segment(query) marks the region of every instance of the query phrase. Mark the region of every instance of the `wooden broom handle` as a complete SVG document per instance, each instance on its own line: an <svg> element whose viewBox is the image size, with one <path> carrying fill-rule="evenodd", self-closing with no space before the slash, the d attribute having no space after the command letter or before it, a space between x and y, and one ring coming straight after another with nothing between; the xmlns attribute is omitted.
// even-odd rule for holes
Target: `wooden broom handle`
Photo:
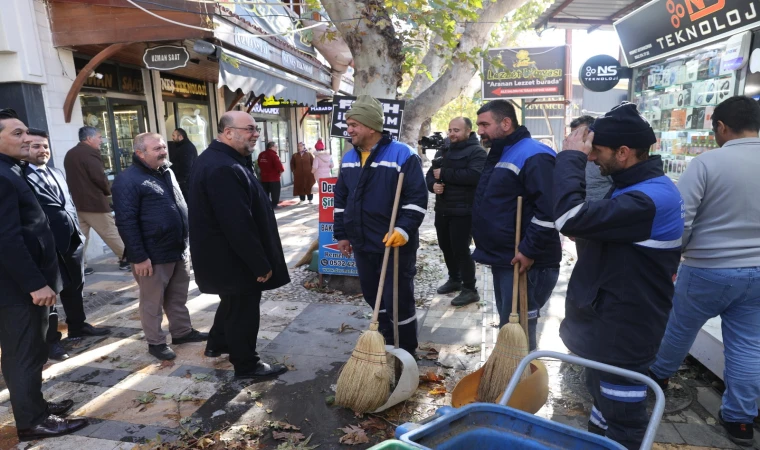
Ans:
<svg viewBox="0 0 760 450"><path fill-rule="evenodd" d="M382 297L391 247L385 247L384 257L381 272L377 295L372 320L372 322L378 322L379 311L382 301ZM389 240L394 231L397 214L404 177L404 173L400 171L399 175L392 212L388 235Z"/></svg>
<svg viewBox="0 0 760 450"><path fill-rule="evenodd" d="M518 263L514 265L513 274L512 313L513 314L517 314L517 310L519 293L519 276L520 264ZM515 257L519 251L519 246L521 239L521 228L522 206L522 197L518 195L517 200L516 231L515 236Z"/></svg>
<svg viewBox="0 0 760 450"><path fill-rule="evenodd" d="M399 298L398 294L399 282L399 262L400 248L395 246L394 251L393 295L393 322L394 344L394 348L398 349L399 347L398 311L398 302Z"/></svg>

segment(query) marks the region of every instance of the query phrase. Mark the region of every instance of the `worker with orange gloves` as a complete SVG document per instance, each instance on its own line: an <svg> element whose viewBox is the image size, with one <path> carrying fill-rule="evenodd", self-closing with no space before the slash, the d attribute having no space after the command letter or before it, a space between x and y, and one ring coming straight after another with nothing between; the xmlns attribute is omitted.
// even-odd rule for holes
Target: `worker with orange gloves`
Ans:
<svg viewBox="0 0 760 450"><path fill-rule="evenodd" d="M392 140L389 134L383 132L384 117L382 104L371 96L363 95L358 97L346 114L347 130L354 148L344 155L335 189L334 227L333 232L340 251L346 258L354 253L364 299L374 308L380 278L385 247L399 247L398 312L399 346L414 356L417 346L417 324L414 294L414 277L416 273L416 254L419 244L419 229L427 210L428 194L420 160L415 150L403 143ZM379 320L379 329L389 344L393 342L393 329L391 319L393 315L392 289L393 283L393 251L386 275ZM394 232L388 236L398 178L401 173L405 173Z"/></svg>

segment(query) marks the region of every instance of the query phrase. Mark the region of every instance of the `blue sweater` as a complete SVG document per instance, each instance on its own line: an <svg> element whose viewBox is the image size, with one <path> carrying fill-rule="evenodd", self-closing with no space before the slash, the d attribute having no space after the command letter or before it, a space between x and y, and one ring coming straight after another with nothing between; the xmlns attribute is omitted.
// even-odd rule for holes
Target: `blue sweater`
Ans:
<svg viewBox="0 0 760 450"><path fill-rule="evenodd" d="M187 255L188 239L188 213L187 206L172 171L166 166L153 171L135 156L133 164L116 177L112 189L116 225L125 246L127 260L132 263L140 263L150 258L153 265L180 261Z"/></svg>
<svg viewBox="0 0 760 450"><path fill-rule="evenodd" d="M510 266L515 254L515 244L517 205L517 196L523 196L520 253L534 260L535 268L557 268L561 259L561 246L558 233L553 224L552 183L556 153L551 148L532 139L526 127L519 127L504 140L494 140L474 196L472 233L476 248L472 258L481 263L494 266Z"/></svg>
<svg viewBox="0 0 760 450"><path fill-rule="evenodd" d="M336 240L349 240L355 250L372 253L384 253L383 237L388 233L399 173L405 174L395 227L408 236L408 243L401 247L401 252L416 251L419 245L419 229L427 210L428 194L419 158L414 150L406 144L392 140L385 134L381 140L370 154L362 168L360 152L355 149L349 151L344 155L335 189L334 236Z"/></svg>

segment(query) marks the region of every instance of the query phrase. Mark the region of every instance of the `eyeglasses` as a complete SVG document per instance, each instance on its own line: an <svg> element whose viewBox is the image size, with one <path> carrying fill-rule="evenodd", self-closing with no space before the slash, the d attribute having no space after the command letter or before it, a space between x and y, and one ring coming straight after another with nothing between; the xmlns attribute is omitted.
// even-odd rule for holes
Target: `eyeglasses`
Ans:
<svg viewBox="0 0 760 450"><path fill-rule="evenodd" d="M237 127L228 126L227 128L238 129L242 130L246 130L251 133L256 132L260 133L261 132L261 128L259 126Z"/></svg>

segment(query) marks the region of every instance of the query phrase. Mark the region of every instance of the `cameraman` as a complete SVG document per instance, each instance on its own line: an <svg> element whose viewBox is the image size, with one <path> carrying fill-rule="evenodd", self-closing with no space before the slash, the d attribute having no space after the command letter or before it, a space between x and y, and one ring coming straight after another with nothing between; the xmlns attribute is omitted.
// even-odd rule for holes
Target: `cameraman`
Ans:
<svg viewBox="0 0 760 450"><path fill-rule="evenodd" d="M480 301L476 288L475 265L470 252L472 220L472 206L477 185L486 160L486 152L480 145L476 133L472 132L472 123L469 118L459 117L450 121L448 133L450 144L439 149L434 158L432 167L427 171L426 180L429 191L437 194L435 208L435 224L439 245L443 253L449 276L449 280L436 291L441 295L462 290L460 294L452 300L451 305L461 306Z"/></svg>

